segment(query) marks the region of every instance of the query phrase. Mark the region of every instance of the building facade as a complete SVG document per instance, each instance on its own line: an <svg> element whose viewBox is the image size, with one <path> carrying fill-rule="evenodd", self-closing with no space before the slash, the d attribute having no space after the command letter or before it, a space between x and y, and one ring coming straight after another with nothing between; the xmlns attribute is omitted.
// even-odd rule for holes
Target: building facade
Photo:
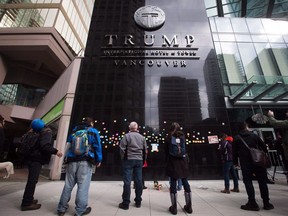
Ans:
<svg viewBox="0 0 288 216"><path fill-rule="evenodd" d="M288 53L287 3L279 0L256 1L194 0L168 1L164 0L128 1L117 0L95 1L72 1L57 0L52 2L26 1L6 1L5 6L0 4L1 14L0 43L1 63L1 112L5 109L6 117L12 122L8 125L12 134L16 129L22 132L34 117L41 117L55 130L55 146L64 151L68 131L85 116L95 117L95 126L100 132L103 149L103 163L92 179L111 180L121 180L121 165L118 144L128 129L129 122L136 121L140 126L140 131L146 138L149 147L148 166L144 171L144 179L155 180L166 179L165 170L166 155L164 149L165 138L172 122L179 122L186 136L186 145L190 160L189 166L191 179L214 179L221 178L221 163L218 151L219 135L224 132L235 136L237 123L247 121L252 129L257 131L267 144L275 138L275 130L268 124L265 114L269 109L274 109L277 118L284 119L288 101L287 80L288 67L287 62ZM15 51L14 42L7 35L6 31L21 31L31 43L25 51L34 54L31 59L26 54L17 55L27 42ZM53 159L48 167L50 179L60 179L62 160ZM45 61L41 58L47 30L52 39L58 38L52 47L46 44ZM34 46L36 37L42 39L41 46ZM54 53L51 58L51 49ZM60 54L54 54L61 50Z"/></svg>
<svg viewBox="0 0 288 216"><path fill-rule="evenodd" d="M19 140L24 132L28 130L30 122L34 118L41 118L52 127L55 135L55 147L62 150L64 149L68 128L63 132L70 121L71 112L79 69L80 62L84 52L94 3L94 0L75 1L61 0L20 0L5 0L0 2L0 111L6 120L5 131L7 139L5 151L8 152L8 160L13 161L17 166L17 160L15 153ZM52 179L58 179L61 171L61 161L55 161L56 166L55 170L49 174Z"/></svg>

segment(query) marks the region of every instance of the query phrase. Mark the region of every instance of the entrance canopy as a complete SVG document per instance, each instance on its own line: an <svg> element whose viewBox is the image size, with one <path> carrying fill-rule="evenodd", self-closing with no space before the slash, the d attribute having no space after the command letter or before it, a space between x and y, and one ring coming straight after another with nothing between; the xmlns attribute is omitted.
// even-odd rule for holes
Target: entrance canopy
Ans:
<svg viewBox="0 0 288 216"><path fill-rule="evenodd" d="M234 85L234 84L230 85L230 89L232 93L229 97L230 102L235 105L246 104L265 104L269 105L276 104L282 104L280 105L287 104L288 106L288 76L253 76L247 83ZM231 90L235 90L234 92Z"/></svg>

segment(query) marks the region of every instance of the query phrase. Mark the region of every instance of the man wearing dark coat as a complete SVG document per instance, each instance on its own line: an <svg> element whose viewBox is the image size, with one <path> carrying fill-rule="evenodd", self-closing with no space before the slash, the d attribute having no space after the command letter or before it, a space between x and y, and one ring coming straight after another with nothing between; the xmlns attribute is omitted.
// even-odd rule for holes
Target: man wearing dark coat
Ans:
<svg viewBox="0 0 288 216"><path fill-rule="evenodd" d="M41 208L41 204L39 204L37 199L34 199L34 195L36 187L39 177L41 169L43 164L48 164L50 160L52 154L56 155L61 158L63 154L55 148L53 146L52 131L49 127L45 126L45 123L40 119L34 119L31 124L31 128L34 133L39 133L39 137L36 143L27 158L28 168L28 172L29 172L27 181L22 201L21 208L22 211L35 210Z"/></svg>
<svg viewBox="0 0 288 216"><path fill-rule="evenodd" d="M238 159L240 159L240 164L242 172L243 178L243 182L245 186L248 197L248 202L240 208L244 210L255 211L259 211L260 209L255 199L255 191L252 183L254 174L258 182L260 191L261 197L263 201L265 211L266 210L270 210L275 207L269 202L269 192L267 184L267 169L253 164L251 155L249 150L244 143L245 141L250 148L259 148L263 150L266 154L268 151L265 144L259 136L248 130L248 125L244 122L239 125L239 134L234 138L233 147L233 162L234 166L239 166Z"/></svg>

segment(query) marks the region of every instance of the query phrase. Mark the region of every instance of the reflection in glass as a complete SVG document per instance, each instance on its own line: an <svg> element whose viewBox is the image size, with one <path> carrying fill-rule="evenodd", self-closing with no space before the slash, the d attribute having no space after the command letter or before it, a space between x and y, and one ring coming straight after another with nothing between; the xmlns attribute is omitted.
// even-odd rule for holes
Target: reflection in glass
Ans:
<svg viewBox="0 0 288 216"><path fill-rule="evenodd" d="M244 70L246 76L246 80L249 80L252 76L257 75L262 75L261 68L258 61L257 54L255 51L253 44L249 43L239 43L238 45L242 63L243 64Z"/></svg>

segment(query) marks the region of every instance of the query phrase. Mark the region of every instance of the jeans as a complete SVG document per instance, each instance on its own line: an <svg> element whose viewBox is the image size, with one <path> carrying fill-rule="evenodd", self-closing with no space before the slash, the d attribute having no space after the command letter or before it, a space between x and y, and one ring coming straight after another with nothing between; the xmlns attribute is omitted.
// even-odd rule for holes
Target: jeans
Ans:
<svg viewBox="0 0 288 216"><path fill-rule="evenodd" d="M135 190L135 197L134 201L137 203L141 203L142 199L142 197L141 199L143 189L142 180L142 171L143 161L141 160L124 160L122 161L123 175L123 182L124 182L122 195L123 205L127 205L127 207L130 203L131 187L131 181L134 176Z"/></svg>
<svg viewBox="0 0 288 216"><path fill-rule="evenodd" d="M36 185L38 182L39 177L42 166L43 165L39 162L33 161L28 163L28 172L29 172L27 181L23 197L21 206L27 206L31 205L33 200L34 200L34 196Z"/></svg>
<svg viewBox="0 0 288 216"><path fill-rule="evenodd" d="M180 177L178 180L177 178L177 190L180 191L182 190L182 185L183 187L182 180ZM169 176L169 183L171 186L171 179Z"/></svg>
<svg viewBox="0 0 288 216"><path fill-rule="evenodd" d="M229 189L230 185L230 181L229 174L231 173L233 179L234 189L238 189L239 188L238 183L238 177L234 168L233 161L225 161L224 165L223 166L223 172L225 188L226 189L230 190Z"/></svg>
<svg viewBox="0 0 288 216"><path fill-rule="evenodd" d="M171 181L170 188L170 193L177 193L177 191L176 187L178 179L170 178L170 183ZM188 181L187 178L183 178L181 179L184 189L185 192L190 193L191 191L191 189Z"/></svg>
<svg viewBox="0 0 288 216"><path fill-rule="evenodd" d="M82 215L85 211L88 205L88 195L92 174L92 165L87 161L80 161L76 162L71 162L67 164L65 182L65 184L62 192L57 211L60 212L65 212L68 208L68 201L69 203L71 197L71 193L75 185L76 184L77 184L77 188L75 204L76 204L75 211L76 209L76 215Z"/></svg>
<svg viewBox="0 0 288 216"><path fill-rule="evenodd" d="M243 177L243 182L245 185L246 191L248 196L248 200L255 200L255 192L253 184L253 175L254 173L258 182L260 191L261 197L265 203L266 202L269 201L269 192L267 184L267 171L265 168L254 166L256 165L250 164L241 164L241 168Z"/></svg>

